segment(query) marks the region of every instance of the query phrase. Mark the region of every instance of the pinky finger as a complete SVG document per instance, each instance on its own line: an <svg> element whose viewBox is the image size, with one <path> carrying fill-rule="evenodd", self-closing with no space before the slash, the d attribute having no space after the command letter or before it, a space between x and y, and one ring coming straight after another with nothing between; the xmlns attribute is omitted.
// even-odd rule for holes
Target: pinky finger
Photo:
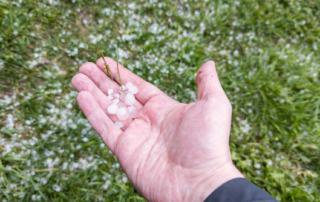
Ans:
<svg viewBox="0 0 320 202"><path fill-rule="evenodd" d="M113 153L116 146L116 145L118 137L122 134L122 130L117 127L113 122L104 112L91 93L86 91L83 91L79 93L77 97L77 101L82 111L91 125L94 129L100 136L103 141L108 147Z"/></svg>

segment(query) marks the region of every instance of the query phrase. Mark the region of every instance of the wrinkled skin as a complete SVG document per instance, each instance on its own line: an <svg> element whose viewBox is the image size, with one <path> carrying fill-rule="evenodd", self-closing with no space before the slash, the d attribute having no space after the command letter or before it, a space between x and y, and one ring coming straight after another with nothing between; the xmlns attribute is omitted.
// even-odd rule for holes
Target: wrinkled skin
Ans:
<svg viewBox="0 0 320 202"><path fill-rule="evenodd" d="M119 64L122 83L125 84L130 81L139 88L139 92L135 95L137 100L135 106L140 110L137 119L126 121L125 127L121 129L117 128L113 122L117 120L116 115L109 115L107 111L110 101L107 96L107 90L111 88L118 92L120 86L109 79L103 71L104 64L101 57L96 63L86 63L81 66L78 74L72 79L72 84L79 93L77 99L80 107L90 123L108 147L116 156L129 179L138 191L149 201L203 201L218 187L225 182L236 177L244 177L232 164L229 146L229 139L232 109L230 103L221 86L215 68L214 62L210 61L202 65L198 72L196 80L198 88L198 101L190 104L179 103L166 95L156 87L140 78ZM109 58L105 58L115 78L118 78L116 62Z"/></svg>

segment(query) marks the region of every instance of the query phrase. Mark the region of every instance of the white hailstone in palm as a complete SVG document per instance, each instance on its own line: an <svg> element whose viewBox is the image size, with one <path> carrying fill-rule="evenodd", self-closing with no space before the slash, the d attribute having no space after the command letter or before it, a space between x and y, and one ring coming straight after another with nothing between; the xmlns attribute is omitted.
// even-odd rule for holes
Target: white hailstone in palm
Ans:
<svg viewBox="0 0 320 202"><path fill-rule="evenodd" d="M119 101L117 105L119 108L122 107L126 107L127 106L124 102L120 101Z"/></svg>
<svg viewBox="0 0 320 202"><path fill-rule="evenodd" d="M119 101L119 99L115 98L117 99L112 100L112 103L117 105Z"/></svg>
<svg viewBox="0 0 320 202"><path fill-rule="evenodd" d="M113 89L108 89L108 95L110 95L115 91Z"/></svg>
<svg viewBox="0 0 320 202"><path fill-rule="evenodd" d="M115 124L118 128L122 128L124 126L123 122L119 121L116 121Z"/></svg>
<svg viewBox="0 0 320 202"><path fill-rule="evenodd" d="M125 120L129 118L136 118L138 115L138 109L134 106L133 106L136 100L135 95L138 91L138 88L131 82L129 82L125 85L120 86L120 89L118 93L114 92L114 90L112 89L108 89L108 97L112 102L112 104L108 107L107 111L111 114L116 114L119 120ZM120 121L116 121L115 123L117 127L122 128L124 125L124 123Z"/></svg>
<svg viewBox="0 0 320 202"><path fill-rule="evenodd" d="M138 88L135 86L134 86L130 88L129 91L130 93L135 94L138 92Z"/></svg>
<svg viewBox="0 0 320 202"><path fill-rule="evenodd" d="M115 104L111 104L107 109L108 113L111 114L117 114L118 108L119 107Z"/></svg>
<svg viewBox="0 0 320 202"><path fill-rule="evenodd" d="M127 89L129 89L134 86L132 82L128 82L126 85Z"/></svg>
<svg viewBox="0 0 320 202"><path fill-rule="evenodd" d="M125 96L124 100L127 105L133 105L135 102L135 96L131 93L127 93Z"/></svg>
<svg viewBox="0 0 320 202"><path fill-rule="evenodd" d="M128 108L122 107L118 109L117 112L117 116L119 120L125 120L129 117L129 113L127 109Z"/></svg>
<svg viewBox="0 0 320 202"><path fill-rule="evenodd" d="M134 106L129 106L128 109L129 113L129 117L132 118L136 118L138 114L138 109Z"/></svg>
<svg viewBox="0 0 320 202"><path fill-rule="evenodd" d="M120 85L119 89L120 87L120 92L121 92L123 91L121 90L126 91L127 90L126 86L122 85L122 90L121 87Z"/></svg>
<svg viewBox="0 0 320 202"><path fill-rule="evenodd" d="M125 100L126 91L125 93L120 95L119 98L120 100L124 102Z"/></svg>
<svg viewBox="0 0 320 202"><path fill-rule="evenodd" d="M108 97L111 101L113 98L113 96L112 95L108 95Z"/></svg>

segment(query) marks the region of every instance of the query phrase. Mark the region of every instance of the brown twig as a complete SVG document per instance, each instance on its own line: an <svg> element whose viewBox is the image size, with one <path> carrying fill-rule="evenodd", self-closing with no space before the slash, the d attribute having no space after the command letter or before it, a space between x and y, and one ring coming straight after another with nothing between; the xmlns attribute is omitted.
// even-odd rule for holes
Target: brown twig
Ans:
<svg viewBox="0 0 320 202"><path fill-rule="evenodd" d="M108 64L107 63L104 57L103 52L102 54L102 58L104 62L105 65L104 66L105 72L110 79L116 82L116 81L112 75L111 71Z"/></svg>

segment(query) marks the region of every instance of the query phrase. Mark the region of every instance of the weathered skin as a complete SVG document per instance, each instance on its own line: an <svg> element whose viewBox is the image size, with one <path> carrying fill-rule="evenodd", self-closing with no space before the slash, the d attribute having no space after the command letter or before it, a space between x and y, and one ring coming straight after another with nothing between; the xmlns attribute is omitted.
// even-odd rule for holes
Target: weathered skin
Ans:
<svg viewBox="0 0 320 202"><path fill-rule="evenodd" d="M215 68L214 62L210 61L202 65L197 74L198 98L197 102L189 104L180 103L170 98L156 87L140 78L119 64L122 83L125 84L130 81L140 90L136 95L138 102L134 105L140 110L137 119L126 121L124 131L113 125L116 117L107 113L107 108L110 103L107 97L107 90L111 88L118 90L120 86L109 79L104 72L102 57L96 63L86 63L81 66L78 74L72 79L72 84L79 93L77 99L80 107L90 123L108 147L116 156L129 179L138 191L149 201L202 201L224 182L237 177L243 177L241 173L236 169L231 160L229 145L229 139L232 109L231 105L220 84ZM105 58L110 67L114 78L118 78L115 60Z"/></svg>

